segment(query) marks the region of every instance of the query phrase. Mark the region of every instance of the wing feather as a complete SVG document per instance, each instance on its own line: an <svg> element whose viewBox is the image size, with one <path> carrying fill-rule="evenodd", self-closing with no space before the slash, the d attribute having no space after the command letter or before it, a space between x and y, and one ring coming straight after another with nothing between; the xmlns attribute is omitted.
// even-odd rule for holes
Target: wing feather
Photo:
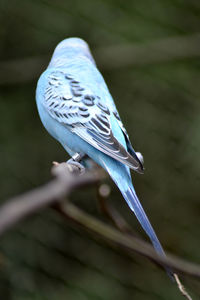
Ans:
<svg viewBox="0 0 200 300"><path fill-rule="evenodd" d="M60 71L52 71L48 77L43 104L51 116L59 122L68 127L71 131L79 136L97 149L137 171L142 173L142 167L140 162L135 153L129 153L118 141L113 135L110 122L110 111L99 96L93 94L90 88L86 86L82 86L80 82L74 78L71 74L67 74L59 70Z"/></svg>

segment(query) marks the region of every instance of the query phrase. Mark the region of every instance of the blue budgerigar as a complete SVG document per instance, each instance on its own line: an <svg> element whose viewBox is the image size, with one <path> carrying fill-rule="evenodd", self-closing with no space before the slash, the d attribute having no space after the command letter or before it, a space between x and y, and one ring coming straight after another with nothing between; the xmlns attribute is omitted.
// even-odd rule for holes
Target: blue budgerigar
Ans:
<svg viewBox="0 0 200 300"><path fill-rule="evenodd" d="M59 141L72 158L69 162L78 164L81 168L85 158L90 158L106 170L118 187L131 210L134 212L144 230L149 237L155 249L159 255L165 255L162 247L140 203L133 186L130 173L130 168L140 173L143 173L143 163L140 155L134 151L126 131L121 120L111 95L102 76L97 68L88 46L84 40L77 38L68 38L59 43L54 52L51 60L46 70L41 76L38 82L36 94L37 105L40 117L44 126L47 130L55 139Z"/></svg>

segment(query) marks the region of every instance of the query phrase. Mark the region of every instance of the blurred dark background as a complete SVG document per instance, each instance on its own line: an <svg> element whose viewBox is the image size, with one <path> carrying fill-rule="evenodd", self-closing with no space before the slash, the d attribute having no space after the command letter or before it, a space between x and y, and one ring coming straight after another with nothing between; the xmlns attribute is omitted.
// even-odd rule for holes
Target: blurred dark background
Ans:
<svg viewBox="0 0 200 300"><path fill-rule="evenodd" d="M199 249L200 207L199 201L200 187L200 113L199 69L200 65L200 2L196 0L187 1L173 0L142 1L104 0L55 0L0 0L0 109L1 113L0 138L0 161L1 202L15 195L38 186L51 178L50 171L52 161L65 161L68 157L60 145L47 134L39 119L35 103L35 90L38 77L45 68L57 43L65 38L75 36L83 38L89 43L98 65L108 85L135 148L143 153L145 161L145 174L141 176L134 173L133 178L136 190L165 249L181 257L198 263L200 259ZM136 254L132 262L121 253L110 248L103 242L93 240L90 236L67 223L50 208L20 223L0 240L0 299L7 300L76 300L95 299L99 300L126 299L182 299L176 288L163 271L145 259ZM112 182L107 180L112 189L110 200L142 238L147 239L135 218L124 202L119 192ZM95 195L95 190L91 189L73 194L72 200L78 205L99 218L104 219L99 210ZM200 294L199 284L185 279L185 283L195 295Z"/></svg>

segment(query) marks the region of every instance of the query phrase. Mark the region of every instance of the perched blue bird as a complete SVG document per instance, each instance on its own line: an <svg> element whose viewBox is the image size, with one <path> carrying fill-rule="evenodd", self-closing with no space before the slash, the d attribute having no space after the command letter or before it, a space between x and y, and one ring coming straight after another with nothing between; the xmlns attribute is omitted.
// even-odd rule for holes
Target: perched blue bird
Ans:
<svg viewBox="0 0 200 300"><path fill-rule="evenodd" d="M119 115L111 95L102 76L98 70L86 42L78 38L68 38L59 43L54 52L48 68L41 76L38 82L36 96L37 106L42 123L47 130L55 139L59 141L72 158L69 162L78 164L82 168L81 164L85 158L89 157L106 170L118 187L131 210L134 212L144 230L149 237L155 249L159 255L165 255L162 247L140 203L133 186L130 173L130 168L140 173L143 173L143 163L141 157L134 150Z"/></svg>

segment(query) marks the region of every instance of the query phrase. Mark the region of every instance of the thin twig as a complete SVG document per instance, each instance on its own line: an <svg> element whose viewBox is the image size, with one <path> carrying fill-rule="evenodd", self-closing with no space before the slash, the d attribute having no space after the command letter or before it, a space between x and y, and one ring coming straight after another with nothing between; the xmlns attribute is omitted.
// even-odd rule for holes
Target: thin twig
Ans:
<svg viewBox="0 0 200 300"><path fill-rule="evenodd" d="M192 300L191 296L189 295L185 289L185 288L182 284L177 274L174 274L174 277L178 287L182 295L189 300Z"/></svg>
<svg viewBox="0 0 200 300"><path fill-rule="evenodd" d="M108 185L106 184L102 184L99 186L97 186L97 197L100 208L102 213L110 220L111 220L115 227L120 231L126 233L132 234L132 232L131 228L126 221L116 209L109 203L108 202L108 197L110 193L110 189Z"/></svg>

